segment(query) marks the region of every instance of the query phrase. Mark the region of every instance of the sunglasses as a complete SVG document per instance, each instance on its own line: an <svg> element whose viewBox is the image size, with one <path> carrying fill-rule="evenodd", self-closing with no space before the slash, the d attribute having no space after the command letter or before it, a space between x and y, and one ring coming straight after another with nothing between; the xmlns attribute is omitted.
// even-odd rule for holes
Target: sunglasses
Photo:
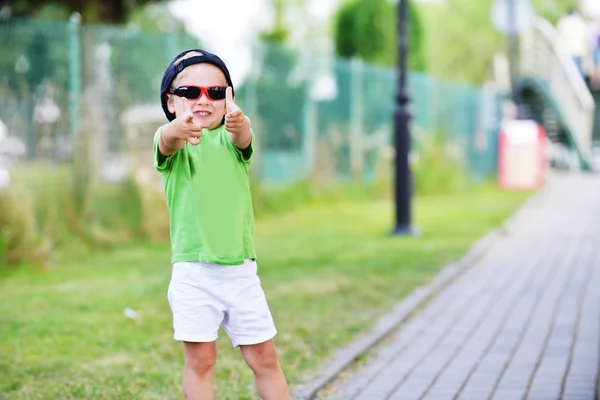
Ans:
<svg viewBox="0 0 600 400"><path fill-rule="evenodd" d="M181 86L176 88L169 90L169 93L181 97L191 100L195 100L199 98L204 94L206 95L208 99L213 101L222 100L226 98L226 87L218 86L209 87L187 86Z"/></svg>

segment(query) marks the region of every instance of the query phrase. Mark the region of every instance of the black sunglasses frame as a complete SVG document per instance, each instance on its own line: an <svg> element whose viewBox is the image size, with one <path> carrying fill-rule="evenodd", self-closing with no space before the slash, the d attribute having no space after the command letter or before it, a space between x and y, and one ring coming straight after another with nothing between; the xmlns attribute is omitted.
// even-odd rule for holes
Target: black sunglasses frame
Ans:
<svg viewBox="0 0 600 400"><path fill-rule="evenodd" d="M227 87L221 86L203 87L188 85L184 86L179 86L179 87L170 89L168 93L175 95L179 97L183 97L190 100L196 100L201 97L204 92L209 100L216 101L222 100L226 98L226 91Z"/></svg>

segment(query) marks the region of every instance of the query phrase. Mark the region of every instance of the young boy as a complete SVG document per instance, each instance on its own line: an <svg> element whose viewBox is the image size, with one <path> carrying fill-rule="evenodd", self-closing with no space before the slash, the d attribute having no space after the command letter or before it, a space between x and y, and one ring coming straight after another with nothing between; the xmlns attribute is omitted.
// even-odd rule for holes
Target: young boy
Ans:
<svg viewBox="0 0 600 400"><path fill-rule="evenodd" d="M169 122L158 129L154 138L155 164L163 179L168 209L170 215L173 271L167 295L173 313L174 339L183 341L185 360L183 375L183 389L187 400L213 399L213 377L217 356L216 340L219 327L223 326L234 347L240 347L244 359L253 371L258 392L262 399L284 400L290 398L285 378L279 364L273 340L276 330L258 276L253 238L254 221L248 175L253 155L253 137L250 120L235 103L233 85L226 64L217 56L198 48L179 54L167 68L161 83L161 104Z"/></svg>

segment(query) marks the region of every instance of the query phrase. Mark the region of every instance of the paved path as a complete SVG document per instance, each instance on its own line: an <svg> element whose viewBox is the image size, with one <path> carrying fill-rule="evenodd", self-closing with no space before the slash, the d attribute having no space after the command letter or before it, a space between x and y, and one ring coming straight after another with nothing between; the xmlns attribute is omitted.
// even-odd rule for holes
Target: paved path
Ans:
<svg viewBox="0 0 600 400"><path fill-rule="evenodd" d="M317 399L371 400L462 399L599 400L598 380L600 357L600 176L559 177L514 220L505 236L472 267L435 297L412 318L405 323L354 372L343 374L331 387L317 395Z"/></svg>

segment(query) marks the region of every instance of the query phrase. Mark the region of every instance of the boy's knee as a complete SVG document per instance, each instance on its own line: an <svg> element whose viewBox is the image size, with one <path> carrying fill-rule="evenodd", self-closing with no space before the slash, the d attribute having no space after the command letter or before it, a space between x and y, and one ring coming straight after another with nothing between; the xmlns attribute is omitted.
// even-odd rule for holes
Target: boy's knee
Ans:
<svg viewBox="0 0 600 400"><path fill-rule="evenodd" d="M250 368L256 373L263 373L275 371L279 370L279 365L277 357L271 356L265 356L261 357L258 357L252 360L249 364Z"/></svg>
<svg viewBox="0 0 600 400"><path fill-rule="evenodd" d="M266 372L280 369L279 368L278 358L274 349L267 346L258 346L251 349L251 351L246 351L245 358L247 363L254 372L257 373L262 371Z"/></svg>
<svg viewBox="0 0 600 400"><path fill-rule="evenodd" d="M217 356L216 351L212 351L213 349L205 347L197 347L190 351L186 351L185 358L185 368L189 370L193 370L196 374L200 375L204 375L212 372L216 365L217 360Z"/></svg>
<svg viewBox="0 0 600 400"><path fill-rule="evenodd" d="M185 368L192 371L196 374L201 376L212 373L215 368L216 364L216 360L211 357L190 357L185 360Z"/></svg>

